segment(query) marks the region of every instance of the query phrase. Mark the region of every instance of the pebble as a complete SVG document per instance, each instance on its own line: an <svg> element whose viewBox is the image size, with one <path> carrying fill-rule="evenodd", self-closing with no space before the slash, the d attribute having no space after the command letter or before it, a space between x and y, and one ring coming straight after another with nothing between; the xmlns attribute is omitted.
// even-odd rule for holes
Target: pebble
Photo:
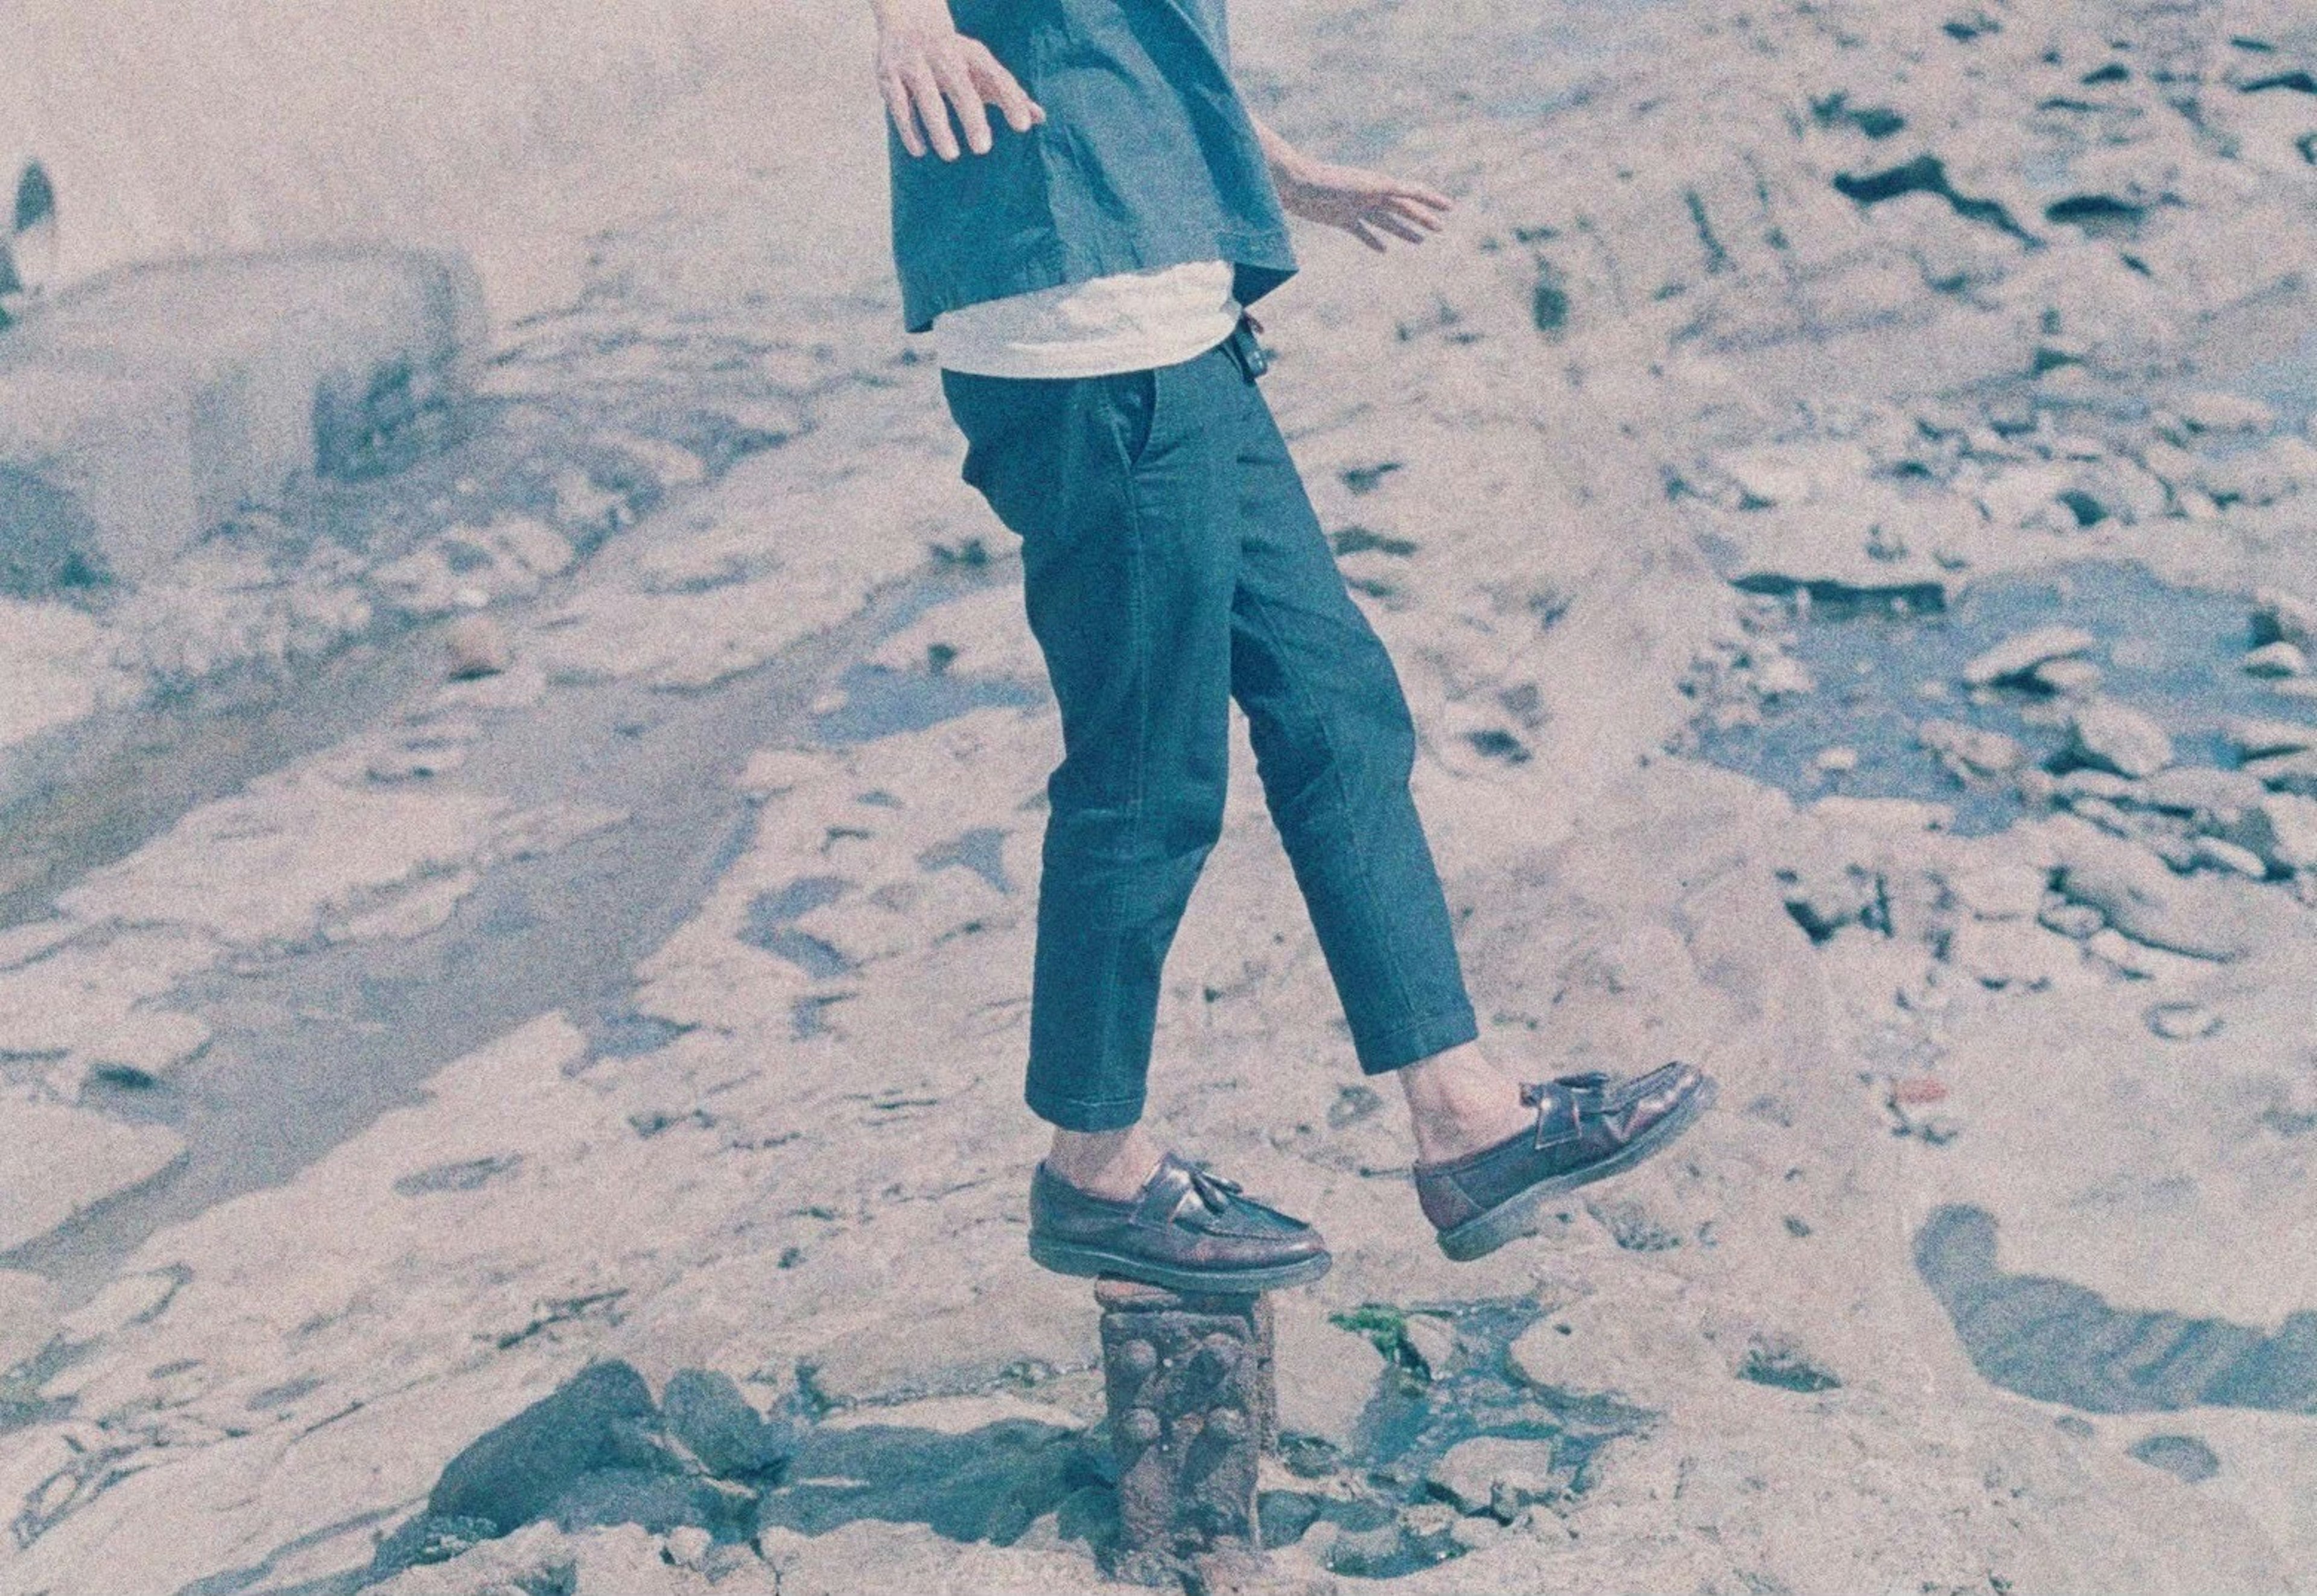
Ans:
<svg viewBox="0 0 2317 1596"><path fill-rule="evenodd" d="M2302 677L2308 674L2307 659L2302 649L2290 641L2277 641L2256 648L2247 654L2242 660L2242 668L2251 676L2272 678Z"/></svg>
<svg viewBox="0 0 2317 1596"><path fill-rule="evenodd" d="M2194 839L2192 858L2195 863L2257 880L2266 878L2268 864L2260 855L2237 844L2215 837L2205 836Z"/></svg>
<svg viewBox="0 0 2317 1596"><path fill-rule="evenodd" d="M1529 1504L1556 1500L1568 1494L1566 1477L1556 1468L1553 1446L1550 1441L1481 1436L1457 1444L1445 1454L1427 1475L1428 1484L1465 1514L1486 1512L1506 1522Z"/></svg>
<svg viewBox="0 0 2317 1596"><path fill-rule="evenodd" d="M2250 758L2302 751L2317 747L2317 725L2298 722L2270 719L2234 719L2223 728L2227 739L2241 758Z"/></svg>
<svg viewBox="0 0 2317 1596"><path fill-rule="evenodd" d="M2075 695L2089 694L2096 689L2104 677L2099 665L2077 657L2044 661L2034 668L2030 677L2035 685L2055 694Z"/></svg>
<svg viewBox="0 0 2317 1596"><path fill-rule="evenodd" d="M2205 390L2178 396L2169 408L2192 432L2211 433L2268 431L2275 426L2277 418L2273 408L2264 402L2248 396L2222 391Z"/></svg>
<svg viewBox="0 0 2317 1596"><path fill-rule="evenodd" d="M2251 618L2251 641L2257 645L2268 645L2282 641L2303 650L2317 647L2317 604L2284 589L2265 587L2256 590Z"/></svg>
<svg viewBox="0 0 2317 1596"><path fill-rule="evenodd" d="M713 1538L706 1529L687 1525L673 1529L666 1536L667 1556L675 1565L696 1571L702 1569L713 1545Z"/></svg>
<svg viewBox="0 0 2317 1596"><path fill-rule="evenodd" d="M513 663L513 648L505 630L497 621L485 614L469 614L445 627L443 634L449 679L468 680L504 673Z"/></svg>
<svg viewBox="0 0 2317 1596"><path fill-rule="evenodd" d="M1919 723L1915 733L1919 743L1934 753L1958 776L1999 776L2018 769L2027 762L2027 751L2022 744L2007 734L1952 721L1934 720Z"/></svg>
<svg viewBox="0 0 2317 1596"><path fill-rule="evenodd" d="M1409 1315L1401 1328L1404 1344L1421 1358L1427 1371L1436 1376L1449 1372L1456 1362L1457 1339L1453 1321L1436 1314L1418 1314Z"/></svg>
<svg viewBox="0 0 2317 1596"><path fill-rule="evenodd" d="M2018 678L2050 660L2088 653L2097 646L2097 639L2089 632L2075 627L2053 624L2012 637L1970 660L1963 668L1962 679L1968 686L1986 686Z"/></svg>
<svg viewBox="0 0 2317 1596"><path fill-rule="evenodd" d="M1846 746L1834 746L1820 750L1813 761L1815 767L1820 771L1831 775L1847 774L1856 770L1860 763L1860 755L1856 749Z"/></svg>
<svg viewBox="0 0 2317 1596"><path fill-rule="evenodd" d="M2081 763L2137 779L2152 776L2172 763L2174 752L2170 738L2152 718L2114 701L2100 700L2083 704L2071 719L2070 756Z"/></svg>

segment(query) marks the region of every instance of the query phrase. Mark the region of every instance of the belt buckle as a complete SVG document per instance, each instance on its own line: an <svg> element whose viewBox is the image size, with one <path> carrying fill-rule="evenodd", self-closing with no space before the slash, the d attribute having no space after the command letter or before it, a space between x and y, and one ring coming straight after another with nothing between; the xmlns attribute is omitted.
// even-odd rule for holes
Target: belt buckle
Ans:
<svg viewBox="0 0 2317 1596"><path fill-rule="evenodd" d="M1240 354L1242 366L1252 381L1268 370L1268 359L1259 342L1260 324L1249 314L1243 312L1232 338Z"/></svg>

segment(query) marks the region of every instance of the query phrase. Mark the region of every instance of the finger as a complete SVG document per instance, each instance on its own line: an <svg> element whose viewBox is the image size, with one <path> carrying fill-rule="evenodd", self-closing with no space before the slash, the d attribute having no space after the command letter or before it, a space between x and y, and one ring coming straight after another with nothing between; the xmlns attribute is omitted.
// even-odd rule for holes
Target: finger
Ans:
<svg viewBox="0 0 2317 1596"><path fill-rule="evenodd" d="M1395 182L1391 191L1395 197L1409 199L1437 211L1453 210L1454 202L1445 195L1423 184L1406 182Z"/></svg>
<svg viewBox="0 0 2317 1596"><path fill-rule="evenodd" d="M1429 231L1436 232L1442 229L1443 224L1433 212L1412 204L1401 197L1394 196L1384 201L1384 209L1395 216L1413 222Z"/></svg>
<svg viewBox="0 0 2317 1596"><path fill-rule="evenodd" d="M935 58L934 71L963 130L967 146L976 154L987 154L992 145L992 136L981 97L961 54L952 50Z"/></svg>
<svg viewBox="0 0 2317 1596"><path fill-rule="evenodd" d="M1363 220L1355 220L1346 224L1346 229L1371 249L1379 253L1384 252L1387 247L1371 232Z"/></svg>
<svg viewBox="0 0 2317 1596"><path fill-rule="evenodd" d="M918 116L935 153L944 160L955 160L960 154L940 85L930 65L919 58L903 72Z"/></svg>
<svg viewBox="0 0 2317 1596"><path fill-rule="evenodd" d="M907 90L897 73L886 73L880 76L880 86L898 135L907 153L913 157L922 157L927 151L920 134Z"/></svg>
<svg viewBox="0 0 2317 1596"><path fill-rule="evenodd" d="M1043 109L1033 102L1015 79L979 40L971 42L967 57L977 90L985 100L997 104L1009 127L1017 132L1024 132L1043 121Z"/></svg>
<svg viewBox="0 0 2317 1596"><path fill-rule="evenodd" d="M1425 241L1425 235L1397 217L1388 212L1379 211L1369 212L1364 220L1370 225L1380 229L1413 244L1420 244Z"/></svg>

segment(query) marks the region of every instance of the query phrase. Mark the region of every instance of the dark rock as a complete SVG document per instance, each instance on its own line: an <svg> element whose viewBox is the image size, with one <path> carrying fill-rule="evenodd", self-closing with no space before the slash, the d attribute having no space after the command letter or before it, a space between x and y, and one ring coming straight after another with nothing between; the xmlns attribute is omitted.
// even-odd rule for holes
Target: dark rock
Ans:
<svg viewBox="0 0 2317 1596"><path fill-rule="evenodd" d="M669 1436L689 1449L711 1473L729 1478L744 1479L777 1475L794 1451L797 1439L794 1424L768 1420L746 1401L733 1379L720 1372L687 1368L672 1376L662 1396L662 1411Z"/></svg>
<svg viewBox="0 0 2317 1596"><path fill-rule="evenodd" d="M428 1501L428 1515L437 1519L462 1519L491 1523L501 1535L547 1514L581 1476L598 1469L618 1466L633 1455L634 1426L654 1417L650 1391L640 1373L622 1361L590 1365L559 1390L477 1439L446 1466Z"/></svg>
<svg viewBox="0 0 2317 1596"><path fill-rule="evenodd" d="M2192 1484L2209 1480L2220 1471L2220 1460L2205 1443L2192 1435L2161 1434L2147 1437L2127 1448L2129 1456Z"/></svg>

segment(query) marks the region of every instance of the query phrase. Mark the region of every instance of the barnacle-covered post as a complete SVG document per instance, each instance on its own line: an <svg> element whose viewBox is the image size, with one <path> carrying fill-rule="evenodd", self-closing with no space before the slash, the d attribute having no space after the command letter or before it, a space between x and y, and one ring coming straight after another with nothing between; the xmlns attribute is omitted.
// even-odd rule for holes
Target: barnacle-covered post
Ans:
<svg viewBox="0 0 2317 1596"><path fill-rule="evenodd" d="M1257 1555L1257 1482L1258 1459L1276 1436L1271 1304L1262 1296L1193 1296L1116 1279L1097 1283L1107 1401L1119 1475L1121 1536L1114 1574L1146 1583L1173 1584L1185 1568L1221 1558L1252 1560Z"/></svg>

